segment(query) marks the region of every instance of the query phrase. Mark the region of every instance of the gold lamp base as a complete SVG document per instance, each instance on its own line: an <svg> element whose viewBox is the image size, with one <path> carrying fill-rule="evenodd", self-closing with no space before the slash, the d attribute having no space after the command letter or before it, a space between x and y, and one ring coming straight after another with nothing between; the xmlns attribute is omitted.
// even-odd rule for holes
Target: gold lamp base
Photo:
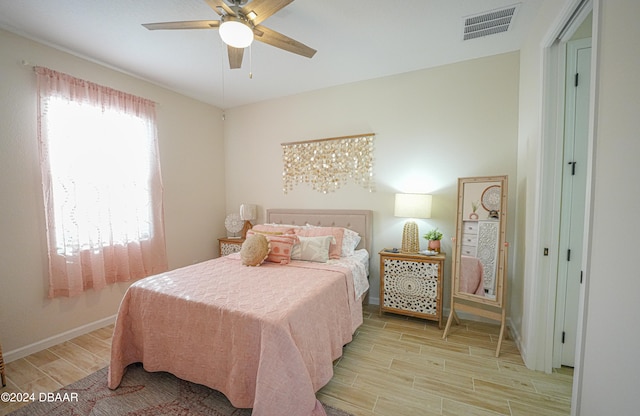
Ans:
<svg viewBox="0 0 640 416"><path fill-rule="evenodd" d="M418 231L418 226L416 222L412 221L407 221L404 226L403 231L402 244L401 251L404 253L418 253L420 250Z"/></svg>

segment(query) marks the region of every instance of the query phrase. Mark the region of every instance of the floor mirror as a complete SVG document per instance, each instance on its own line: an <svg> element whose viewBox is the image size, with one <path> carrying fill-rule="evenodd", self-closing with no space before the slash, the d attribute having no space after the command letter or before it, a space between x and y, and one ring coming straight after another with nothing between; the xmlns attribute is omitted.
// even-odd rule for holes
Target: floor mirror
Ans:
<svg viewBox="0 0 640 416"><path fill-rule="evenodd" d="M506 241L507 207L507 176L490 176L486 177L458 178L458 190L456 232L453 244L453 253L451 297L451 309L443 335L443 339L447 337L453 322L460 324L457 312L467 313L497 321L501 324L496 354L498 358L505 331L507 282L507 253L508 245Z"/></svg>

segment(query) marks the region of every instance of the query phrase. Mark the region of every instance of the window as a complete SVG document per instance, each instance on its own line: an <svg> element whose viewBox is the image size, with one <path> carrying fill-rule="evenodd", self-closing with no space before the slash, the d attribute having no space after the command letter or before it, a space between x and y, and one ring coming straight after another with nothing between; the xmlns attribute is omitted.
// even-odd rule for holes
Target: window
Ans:
<svg viewBox="0 0 640 416"><path fill-rule="evenodd" d="M56 249L59 254L72 254L80 250L98 248L112 244L122 244L151 238L151 197L146 185L150 174L149 152L150 138L146 133L144 120L118 111L108 110L104 112L97 106L67 101L58 97L50 97L47 104L49 159L52 183ZM107 233L112 234L110 239L101 238Z"/></svg>
<svg viewBox="0 0 640 416"><path fill-rule="evenodd" d="M167 269L162 214L162 191L157 146L154 103L147 100L78 79L44 68L37 68L40 115L39 132L43 186L45 198L50 270L49 296L74 296L89 288L101 288L110 283L144 277Z"/></svg>

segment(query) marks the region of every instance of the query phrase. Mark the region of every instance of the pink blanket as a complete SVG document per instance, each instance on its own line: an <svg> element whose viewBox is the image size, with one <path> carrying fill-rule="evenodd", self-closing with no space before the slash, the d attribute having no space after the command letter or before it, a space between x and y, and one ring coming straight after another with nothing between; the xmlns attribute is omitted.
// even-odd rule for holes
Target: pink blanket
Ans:
<svg viewBox="0 0 640 416"><path fill-rule="evenodd" d="M314 394L330 380L333 374L333 360L341 356L343 345L351 341L353 332L362 322L361 304L355 300L351 272L346 268L299 261L283 266L273 263L266 263L259 267L243 267L237 257L227 256L144 279L129 287L120 307L113 337L108 382L109 389L117 389L129 363L142 362L146 371L167 371L183 379L208 386L224 393L236 408L253 408L253 415L325 415L324 410Z"/></svg>
<svg viewBox="0 0 640 416"><path fill-rule="evenodd" d="M459 281L459 291L461 292L470 293L482 296L484 296L484 290L483 267L479 259L475 257L461 255L461 267Z"/></svg>

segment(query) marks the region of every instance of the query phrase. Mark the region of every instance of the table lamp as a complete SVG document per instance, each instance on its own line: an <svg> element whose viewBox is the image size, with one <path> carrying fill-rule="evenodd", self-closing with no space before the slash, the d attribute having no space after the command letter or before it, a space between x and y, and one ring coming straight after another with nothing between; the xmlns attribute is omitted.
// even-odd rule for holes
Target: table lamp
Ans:
<svg viewBox="0 0 640 416"><path fill-rule="evenodd" d="M414 219L421 218L431 218L431 212L432 195L422 194L403 194L399 193L395 195L395 205L394 216ZM418 226L415 221L409 220L404 225L401 251L405 253L418 253L420 249L418 230Z"/></svg>
<svg viewBox="0 0 640 416"><path fill-rule="evenodd" d="M257 219L256 210L256 205L250 204L241 204L240 209L240 218L244 221L244 225L242 231L241 237L244 239L246 236L247 231L251 229L252 225L251 221Z"/></svg>

